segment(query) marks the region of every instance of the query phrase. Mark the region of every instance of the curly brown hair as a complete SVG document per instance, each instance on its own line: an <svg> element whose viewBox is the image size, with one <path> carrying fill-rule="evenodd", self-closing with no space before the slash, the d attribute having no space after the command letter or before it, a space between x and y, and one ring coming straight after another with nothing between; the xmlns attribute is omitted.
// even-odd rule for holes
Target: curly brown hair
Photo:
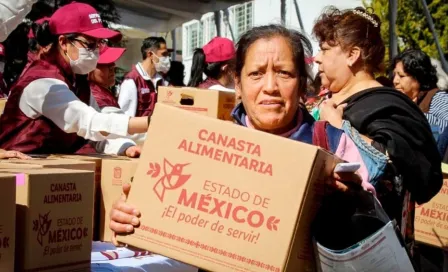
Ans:
<svg viewBox="0 0 448 272"><path fill-rule="evenodd" d="M329 6L317 20L313 29L313 34L317 39L320 45L326 42L331 46L341 46L342 50L346 51L356 46L361 49L361 60L364 68L368 73L380 72L384 70L383 63L385 52L385 47L380 32L381 22L378 16L361 7L341 11L335 7Z"/></svg>

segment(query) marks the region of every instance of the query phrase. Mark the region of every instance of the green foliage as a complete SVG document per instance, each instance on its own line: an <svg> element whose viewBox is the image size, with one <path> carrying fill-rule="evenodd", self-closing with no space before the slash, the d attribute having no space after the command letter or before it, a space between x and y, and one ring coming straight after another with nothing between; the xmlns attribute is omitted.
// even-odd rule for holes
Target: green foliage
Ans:
<svg viewBox="0 0 448 272"><path fill-rule="evenodd" d="M423 11L421 0L398 0L396 31L398 41L399 51L409 48L418 48L422 50L432 57L439 58L435 42ZM444 53L448 51L448 0L427 0L429 10L432 16L437 34ZM381 33L386 45L386 50L389 51L389 20L388 13L389 0L371 0L370 4L364 0L364 6L373 8L376 14L380 17L382 24L381 29ZM389 56L387 51L386 56L387 60Z"/></svg>

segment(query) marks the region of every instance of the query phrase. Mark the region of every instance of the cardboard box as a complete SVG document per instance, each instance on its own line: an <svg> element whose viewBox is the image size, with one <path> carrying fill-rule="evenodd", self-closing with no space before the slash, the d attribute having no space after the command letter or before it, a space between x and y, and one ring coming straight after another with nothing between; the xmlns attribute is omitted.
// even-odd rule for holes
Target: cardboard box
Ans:
<svg viewBox="0 0 448 272"><path fill-rule="evenodd" d="M63 159L42 159L39 158L35 159L24 160L18 159L0 160L0 167L7 168L11 167L11 164L15 164L20 168L48 168L69 169L78 170L95 171L95 166L92 162L75 160Z"/></svg>
<svg viewBox="0 0 448 272"><path fill-rule="evenodd" d="M100 219L100 232L99 237L101 241L111 241L112 233L109 227L110 217L110 213L113 203L118 199L119 199L122 193L122 184L130 183L135 173L139 159L118 160L114 159L105 159L102 163L102 170L101 191L102 195L101 200Z"/></svg>
<svg viewBox="0 0 448 272"><path fill-rule="evenodd" d="M196 114L186 112L161 104L157 104L137 170L128 199L129 203L138 207L142 214L140 227L131 235L119 237L119 241L163 255L211 271L312 271L315 267L314 255L310 234L310 225L314 218L324 191L325 181L338 159L332 155L316 147Z"/></svg>
<svg viewBox="0 0 448 272"><path fill-rule="evenodd" d="M2 115L7 101L7 99L1 98L0 101L0 115Z"/></svg>
<svg viewBox="0 0 448 272"><path fill-rule="evenodd" d="M181 88L177 87L159 87L158 92L158 102L174 106L208 116L224 120L234 120L231 116L231 112L235 105L235 93L231 92L185 87Z"/></svg>
<svg viewBox="0 0 448 272"><path fill-rule="evenodd" d="M15 229L16 211L15 207L16 201L16 179L15 175L10 175L0 174L0 205L2 210L0 218L0 271L14 271L15 238Z"/></svg>
<svg viewBox="0 0 448 272"><path fill-rule="evenodd" d="M424 243L441 248L448 246L448 174L444 174L443 186L437 195L432 198L431 201L422 205L416 205L414 226L415 228L415 240Z"/></svg>
<svg viewBox="0 0 448 272"><path fill-rule="evenodd" d="M57 169L0 169L1 173L16 173L16 204L17 209L16 234L16 271L89 271L92 243L93 184L94 173L89 171Z"/></svg>

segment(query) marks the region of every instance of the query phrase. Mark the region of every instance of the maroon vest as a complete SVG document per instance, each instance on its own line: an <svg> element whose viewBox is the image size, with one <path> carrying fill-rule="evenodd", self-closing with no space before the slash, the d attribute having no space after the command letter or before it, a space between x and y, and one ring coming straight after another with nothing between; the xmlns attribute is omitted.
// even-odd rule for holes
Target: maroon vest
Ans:
<svg viewBox="0 0 448 272"><path fill-rule="evenodd" d="M135 66L131 70L125 77L125 79L131 79L135 82L137 89L137 94L138 100L136 113L136 117L147 116L151 116L153 112L155 105L157 101L157 94L156 90L163 80L158 81L157 87L156 85L155 87L151 80L146 80L140 75Z"/></svg>
<svg viewBox="0 0 448 272"><path fill-rule="evenodd" d="M90 87L91 93L96 101L100 109L104 108L105 107L111 107L120 108L119 104L118 104L117 100L109 90L95 83L91 82L90 83Z"/></svg>
<svg viewBox="0 0 448 272"><path fill-rule="evenodd" d="M198 88L204 89L208 89L213 86L216 85L221 85L222 87L222 84L218 81L214 79L207 77L207 79L200 84L199 84Z"/></svg>
<svg viewBox="0 0 448 272"><path fill-rule="evenodd" d="M73 78L70 66L59 55L53 59L39 60L35 61L29 65L17 82L12 88L3 113L0 118L0 148L7 150L14 150L26 153L40 154L63 153L69 154L74 153L86 144L86 140L80 137L75 133L66 133L58 127L49 119L43 116L33 119L27 117L19 108L19 104L24 88L29 85L32 81L43 78L51 78L58 79L65 82L83 103L89 104L90 94L90 89L76 91L73 85Z"/></svg>

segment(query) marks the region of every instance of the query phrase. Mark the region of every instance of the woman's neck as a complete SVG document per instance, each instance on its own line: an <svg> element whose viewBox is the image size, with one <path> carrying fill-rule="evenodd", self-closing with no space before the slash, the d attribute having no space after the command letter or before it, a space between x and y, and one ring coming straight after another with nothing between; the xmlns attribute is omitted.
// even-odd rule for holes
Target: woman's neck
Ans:
<svg viewBox="0 0 448 272"><path fill-rule="evenodd" d="M290 137L293 133L299 129L303 119L302 112L299 108L295 117L292 122L290 122L287 126L280 128L272 130L267 130L259 128L254 125L254 121L253 123L247 115L246 117L246 125L247 127L262 131L268 133L285 137Z"/></svg>
<svg viewBox="0 0 448 272"><path fill-rule="evenodd" d="M372 75L365 72L359 72L353 76L344 86L339 92L332 94L332 100L337 104L339 104L348 98L361 91L371 88L377 87L381 87L382 85L374 79Z"/></svg>

